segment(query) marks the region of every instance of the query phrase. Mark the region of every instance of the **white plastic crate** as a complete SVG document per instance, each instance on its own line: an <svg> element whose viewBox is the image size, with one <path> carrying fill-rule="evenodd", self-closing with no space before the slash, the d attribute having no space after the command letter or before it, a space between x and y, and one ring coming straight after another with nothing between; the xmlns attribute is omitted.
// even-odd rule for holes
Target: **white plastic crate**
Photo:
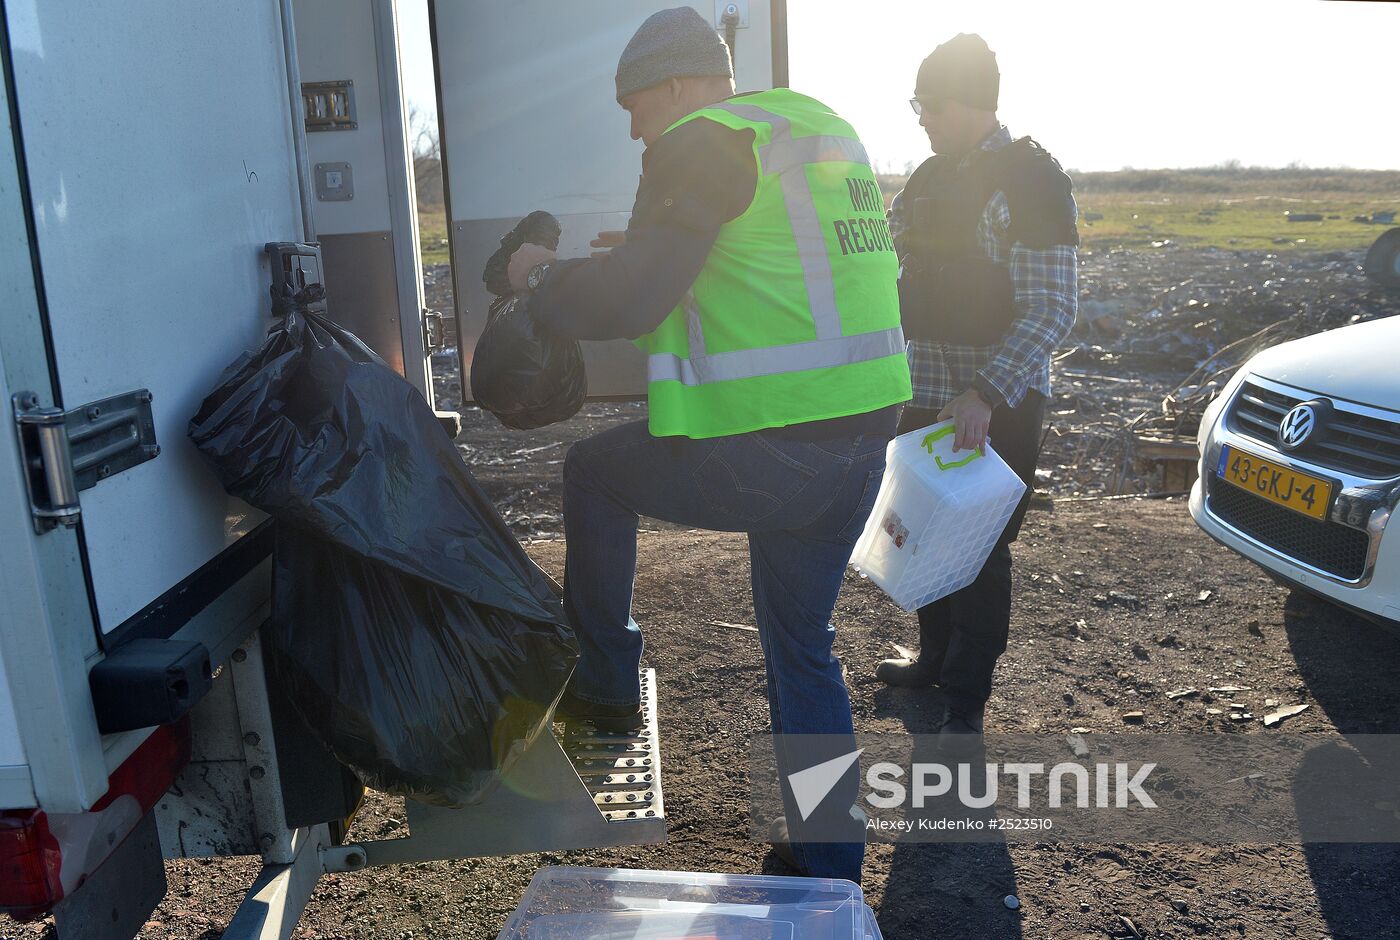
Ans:
<svg viewBox="0 0 1400 940"><path fill-rule="evenodd" d="M858 886L849 881L811 878L555 866L539 870L497 940L654 940L698 936L737 940L879 940L879 930Z"/></svg>
<svg viewBox="0 0 1400 940"><path fill-rule="evenodd" d="M884 590L904 610L911 611L965 587L976 578L1025 491L1025 485L988 443L981 452L953 452L954 423L947 421L895 437L888 446L886 474L865 529L853 551L850 564Z"/></svg>

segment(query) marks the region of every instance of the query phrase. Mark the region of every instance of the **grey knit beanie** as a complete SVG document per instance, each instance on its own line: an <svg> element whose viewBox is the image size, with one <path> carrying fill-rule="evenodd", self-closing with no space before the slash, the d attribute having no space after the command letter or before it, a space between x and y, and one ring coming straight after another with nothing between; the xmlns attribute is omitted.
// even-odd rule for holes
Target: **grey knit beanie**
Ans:
<svg viewBox="0 0 1400 940"><path fill-rule="evenodd" d="M692 7L684 6L657 12L648 18L629 41L620 58L616 74L617 99L673 78L698 76L733 77L728 47L714 28Z"/></svg>

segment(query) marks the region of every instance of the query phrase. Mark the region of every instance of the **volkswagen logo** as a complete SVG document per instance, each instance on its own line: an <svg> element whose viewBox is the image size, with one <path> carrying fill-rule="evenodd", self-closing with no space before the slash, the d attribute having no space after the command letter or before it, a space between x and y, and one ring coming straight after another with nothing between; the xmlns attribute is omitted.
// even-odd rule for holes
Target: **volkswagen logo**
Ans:
<svg viewBox="0 0 1400 940"><path fill-rule="evenodd" d="M1317 429L1320 417L1317 407L1309 402L1296 406L1286 413L1279 425L1278 439L1285 450L1294 450L1309 440Z"/></svg>

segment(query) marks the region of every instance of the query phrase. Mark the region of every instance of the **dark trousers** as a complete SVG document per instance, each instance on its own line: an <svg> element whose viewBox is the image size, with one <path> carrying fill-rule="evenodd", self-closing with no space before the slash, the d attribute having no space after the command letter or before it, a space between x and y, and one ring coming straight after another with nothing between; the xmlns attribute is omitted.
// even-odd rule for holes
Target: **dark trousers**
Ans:
<svg viewBox="0 0 1400 940"><path fill-rule="evenodd" d="M1016 538L1033 493L1035 469L1042 439L1046 399L1032 390L1018 406L995 408L990 424L989 437L993 449L1026 484L1027 490L975 581L967 587L918 609L920 636L919 663L930 666L951 707L968 710L980 708L990 696L993 672L997 659L1006 650L1011 609L1012 567L1010 544ZM936 410L907 408L901 418L899 434L936 423Z"/></svg>

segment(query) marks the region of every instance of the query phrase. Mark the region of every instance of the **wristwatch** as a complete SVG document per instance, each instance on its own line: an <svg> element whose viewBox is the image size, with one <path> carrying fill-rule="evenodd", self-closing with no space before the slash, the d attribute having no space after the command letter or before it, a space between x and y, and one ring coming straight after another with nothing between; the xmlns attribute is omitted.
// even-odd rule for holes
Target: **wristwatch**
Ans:
<svg viewBox="0 0 1400 940"><path fill-rule="evenodd" d="M528 273L526 279L527 288L532 291L537 290L540 286L550 266L549 263L540 263L532 267Z"/></svg>

